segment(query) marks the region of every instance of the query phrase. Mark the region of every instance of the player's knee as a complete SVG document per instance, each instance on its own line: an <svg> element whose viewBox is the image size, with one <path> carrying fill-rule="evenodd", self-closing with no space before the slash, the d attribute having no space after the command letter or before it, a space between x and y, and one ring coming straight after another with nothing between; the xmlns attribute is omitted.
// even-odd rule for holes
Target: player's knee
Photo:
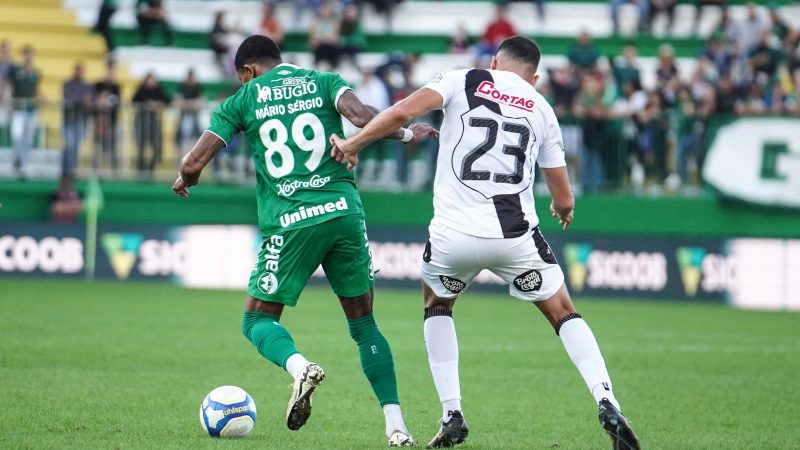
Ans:
<svg viewBox="0 0 800 450"><path fill-rule="evenodd" d="M445 309L451 312L456 298L446 298L438 297L430 287L423 283L423 291L425 307L426 310L430 308L437 309Z"/></svg>
<svg viewBox="0 0 800 450"><path fill-rule="evenodd" d="M583 317L578 313L573 310L573 311L569 313L564 315L558 319L553 322L554 331L558 336L563 325L569 321L575 319L579 319Z"/></svg>

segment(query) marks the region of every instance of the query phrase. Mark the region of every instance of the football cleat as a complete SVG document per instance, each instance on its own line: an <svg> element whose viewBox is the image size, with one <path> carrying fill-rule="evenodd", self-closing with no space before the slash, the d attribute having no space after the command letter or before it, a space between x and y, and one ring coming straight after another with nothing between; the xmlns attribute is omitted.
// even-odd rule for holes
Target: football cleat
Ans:
<svg viewBox="0 0 800 450"><path fill-rule="evenodd" d="M427 448L439 448L452 447L458 444L462 444L466 441L468 434L468 427L461 411L448 411L448 415L450 420L446 422L442 421L440 429L434 438L428 443Z"/></svg>
<svg viewBox="0 0 800 450"><path fill-rule="evenodd" d="M614 450L640 450L640 445L638 439L634 433L625 417L622 414L608 399L604 398L599 402L599 420L605 431L611 438Z"/></svg>
<svg viewBox="0 0 800 450"><path fill-rule="evenodd" d="M396 430L391 435L388 441L389 447L412 447L416 446L416 442L414 440L411 435L404 431Z"/></svg>
<svg viewBox="0 0 800 450"><path fill-rule="evenodd" d="M288 404L287 413L287 427L292 430L299 430L307 421L311 413L312 403L312 397L316 389L325 378L325 374L322 368L316 363L309 363L301 374L296 378L292 388L292 395Z"/></svg>

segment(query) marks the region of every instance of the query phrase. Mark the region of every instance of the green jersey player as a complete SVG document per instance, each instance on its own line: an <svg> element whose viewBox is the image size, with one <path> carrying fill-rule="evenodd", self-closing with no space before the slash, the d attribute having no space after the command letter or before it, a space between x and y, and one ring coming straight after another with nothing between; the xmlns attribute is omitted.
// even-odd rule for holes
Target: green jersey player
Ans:
<svg viewBox="0 0 800 450"><path fill-rule="evenodd" d="M259 223L263 244L250 278L242 332L266 359L285 369L295 380L287 411L287 426L295 431L305 424L311 412L311 396L325 377L322 368L299 353L289 333L279 322L284 306L294 306L309 277L321 264L348 320L350 333L358 345L362 367L386 416L386 431L390 446L409 446L415 444L404 423L399 405L395 372L390 346L376 325L372 312L374 278L361 201L351 172L330 157L330 135L342 133L342 116L361 128L378 113L374 109L363 105L339 75L313 71L282 62L280 51L274 42L264 36L250 36L239 46L234 63L243 87L222 103L214 114L210 126L184 160L173 189L179 196L188 197L188 188L196 184L203 168L239 131L244 131L253 153L257 176L257 196ZM426 124L414 124L409 129L401 128L386 136L406 142L422 140L438 132Z"/></svg>

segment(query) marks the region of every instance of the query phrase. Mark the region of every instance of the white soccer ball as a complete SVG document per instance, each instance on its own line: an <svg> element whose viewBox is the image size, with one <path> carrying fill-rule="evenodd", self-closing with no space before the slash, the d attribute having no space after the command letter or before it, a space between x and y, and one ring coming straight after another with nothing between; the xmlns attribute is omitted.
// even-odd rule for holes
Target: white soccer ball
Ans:
<svg viewBox="0 0 800 450"><path fill-rule="evenodd" d="M221 386L211 391L204 399L200 407L199 415L201 427L212 437L243 437L253 430L257 413L255 403L246 391L236 386Z"/></svg>

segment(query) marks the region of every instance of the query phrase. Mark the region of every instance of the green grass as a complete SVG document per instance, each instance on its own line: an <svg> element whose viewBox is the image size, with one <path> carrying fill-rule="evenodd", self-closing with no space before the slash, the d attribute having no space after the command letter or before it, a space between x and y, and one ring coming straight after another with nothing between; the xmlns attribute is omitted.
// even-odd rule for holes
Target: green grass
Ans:
<svg viewBox="0 0 800 450"><path fill-rule="evenodd" d="M383 418L364 377L337 301L327 289L308 289L296 309L287 310L283 322L292 331L301 352L324 366L329 377L315 398L315 411L306 427L296 433L285 429L284 415L291 377L262 359L240 333L242 292L189 290L166 284L1 279L0 284L0 398L2 423L0 448L281 448L383 448ZM742 312L721 306L649 302L614 302L583 299L576 304L597 335L622 405L647 449L798 449L800 417L800 314ZM468 293L460 302L455 314L461 348L463 402L472 433L466 449L607 449L610 443L599 427L592 399L552 331L534 307L509 299ZM393 347L399 378L400 394L408 425L418 440L427 441L436 430L440 409L429 371L422 337L421 304L418 292L379 290L376 303L377 320ZM209 390L224 383L244 387L256 400L259 413L255 431L245 439L230 441L206 438L196 419L199 403Z"/></svg>

